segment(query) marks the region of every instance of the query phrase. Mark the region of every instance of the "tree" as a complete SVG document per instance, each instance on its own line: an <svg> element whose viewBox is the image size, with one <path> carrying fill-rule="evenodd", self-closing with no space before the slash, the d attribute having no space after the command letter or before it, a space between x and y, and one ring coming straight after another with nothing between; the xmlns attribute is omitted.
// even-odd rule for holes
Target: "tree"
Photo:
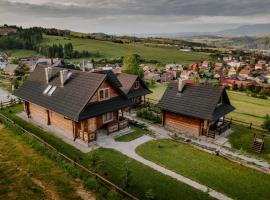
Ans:
<svg viewBox="0 0 270 200"><path fill-rule="evenodd" d="M270 132L270 116L268 115L266 115L264 122L262 126L262 128Z"/></svg>
<svg viewBox="0 0 270 200"><path fill-rule="evenodd" d="M138 61L139 56L134 54L130 54L130 55L125 56L123 62L123 70L125 73L138 75L139 77L143 79L144 73L143 74L143 70L144 69L140 68Z"/></svg>

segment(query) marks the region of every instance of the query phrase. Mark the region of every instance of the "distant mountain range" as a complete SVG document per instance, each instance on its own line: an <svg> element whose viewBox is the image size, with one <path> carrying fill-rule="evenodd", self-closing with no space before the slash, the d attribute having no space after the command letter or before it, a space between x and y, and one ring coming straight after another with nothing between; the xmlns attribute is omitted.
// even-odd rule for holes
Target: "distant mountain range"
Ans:
<svg viewBox="0 0 270 200"><path fill-rule="evenodd" d="M270 35L270 24L256 24L254 25L246 25L238 27L239 28L230 29L218 32L216 33L220 36L263 36Z"/></svg>
<svg viewBox="0 0 270 200"><path fill-rule="evenodd" d="M251 36L255 37L256 36L266 36L270 35L270 24L256 24L252 25L245 25L237 27L238 28L228 29L216 32L189 32L169 33L145 34L139 36L150 37L161 37L177 39L188 39L202 37L209 37L213 38L226 37L236 37Z"/></svg>

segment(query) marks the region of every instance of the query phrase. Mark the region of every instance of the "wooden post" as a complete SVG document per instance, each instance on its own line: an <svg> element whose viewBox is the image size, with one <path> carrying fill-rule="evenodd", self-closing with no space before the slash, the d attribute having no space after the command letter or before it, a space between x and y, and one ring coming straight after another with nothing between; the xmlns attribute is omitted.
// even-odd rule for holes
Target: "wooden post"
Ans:
<svg viewBox="0 0 270 200"><path fill-rule="evenodd" d="M30 113L29 102L25 101L25 110L28 118L31 118Z"/></svg>
<svg viewBox="0 0 270 200"><path fill-rule="evenodd" d="M48 110L46 110L47 114L47 125L51 125L50 115L50 111Z"/></svg>
<svg viewBox="0 0 270 200"><path fill-rule="evenodd" d="M144 94L144 105L146 105L146 98Z"/></svg>
<svg viewBox="0 0 270 200"><path fill-rule="evenodd" d="M252 129L252 122L250 122L249 130L250 129Z"/></svg>

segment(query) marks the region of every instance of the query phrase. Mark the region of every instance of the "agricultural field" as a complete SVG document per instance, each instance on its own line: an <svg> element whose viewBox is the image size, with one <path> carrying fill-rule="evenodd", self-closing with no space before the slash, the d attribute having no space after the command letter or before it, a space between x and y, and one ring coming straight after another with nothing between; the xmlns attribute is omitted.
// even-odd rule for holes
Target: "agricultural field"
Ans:
<svg viewBox="0 0 270 200"><path fill-rule="evenodd" d="M270 113L270 99L267 100L263 99L256 98L248 96L247 95L246 93L242 92L227 90L229 96L232 104L236 109L234 112L231 113L226 117L231 118L231 117L235 120L244 121L242 122L251 123L251 121L253 125L261 126L263 122L266 115ZM155 100L159 100L162 96L166 90L167 84L156 84L152 89L153 93L149 95L147 95L147 98L150 98Z"/></svg>
<svg viewBox="0 0 270 200"><path fill-rule="evenodd" d="M29 57L33 56L38 55L38 53L34 51L30 50L19 49L15 49L13 50L9 50L5 52L10 56L13 57L21 58L22 57Z"/></svg>
<svg viewBox="0 0 270 200"><path fill-rule="evenodd" d="M188 145L171 140L165 139L160 140L156 140L145 143L136 148L136 152L145 158L185 176L208 186L216 190L225 194L234 199L245 200L252 200L256 199L265 200L269 199L270 191L270 179L269 175L263 173L240 165L218 156L210 154L194 148Z"/></svg>
<svg viewBox="0 0 270 200"><path fill-rule="evenodd" d="M243 121L248 123L252 122L254 125L258 125L259 126L263 123L264 119L264 117L268 114L270 114L270 99L266 100L247 96L245 92L228 91L229 96L232 104L236 109L235 111L228 115L228 117L232 117L233 119Z"/></svg>
<svg viewBox="0 0 270 200"><path fill-rule="evenodd" d="M205 60L210 59L207 53L189 52L182 52L176 49L172 48L148 47L141 44L122 44L105 41L90 39L75 38L71 38L56 36L51 36L45 35L45 41L42 43L45 45L72 43L75 49L79 51L87 50L90 52L98 52L101 54L101 58L105 58L110 59L119 58L126 55L131 53L134 54L139 54L143 58L147 60L157 60L163 63L171 63L175 62L187 65L192 62Z"/></svg>

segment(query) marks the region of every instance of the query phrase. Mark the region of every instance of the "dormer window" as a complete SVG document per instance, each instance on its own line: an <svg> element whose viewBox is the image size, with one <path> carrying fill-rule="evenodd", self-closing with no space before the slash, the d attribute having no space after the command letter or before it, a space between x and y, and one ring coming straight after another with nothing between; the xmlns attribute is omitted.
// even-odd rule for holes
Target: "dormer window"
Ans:
<svg viewBox="0 0 270 200"><path fill-rule="evenodd" d="M109 88L105 88L103 89L99 89L98 96L99 94L99 101L101 101L106 100L110 98L109 92Z"/></svg>
<svg viewBox="0 0 270 200"><path fill-rule="evenodd" d="M135 81L134 85L134 89L139 89L140 85L139 81Z"/></svg>

